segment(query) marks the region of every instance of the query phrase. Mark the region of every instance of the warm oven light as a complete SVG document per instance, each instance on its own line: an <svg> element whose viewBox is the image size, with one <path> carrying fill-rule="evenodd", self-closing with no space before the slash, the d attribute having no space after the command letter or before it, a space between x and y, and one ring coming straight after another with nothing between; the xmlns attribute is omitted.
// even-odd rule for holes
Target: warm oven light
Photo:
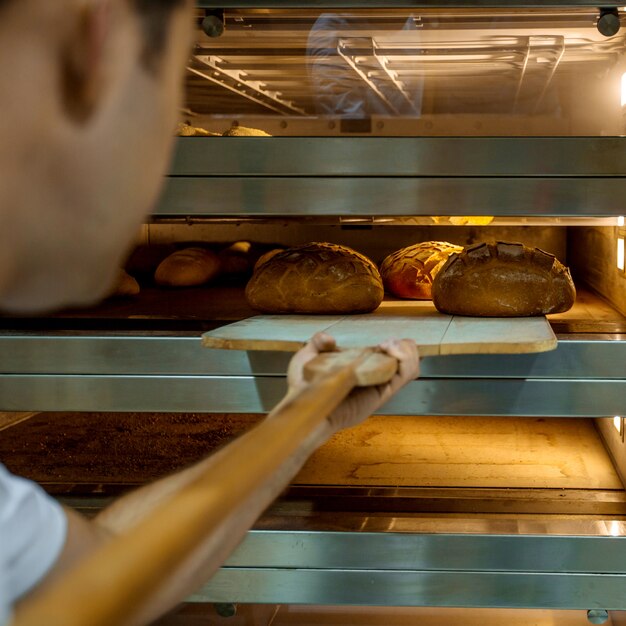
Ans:
<svg viewBox="0 0 626 626"><path fill-rule="evenodd" d="M613 421L613 422L614 427L617 431L621 436L622 428L622 417L620 416L614 416Z"/></svg>
<svg viewBox="0 0 626 626"><path fill-rule="evenodd" d="M626 104L626 73L623 73L621 79L621 105L623 108Z"/></svg>
<svg viewBox="0 0 626 626"><path fill-rule="evenodd" d="M619 216L617 219L617 226L619 227L623 227L625 224L625 217L623 216Z"/></svg>
<svg viewBox="0 0 626 626"><path fill-rule="evenodd" d="M617 242L617 266L620 271L624 271L625 267L625 241L623 237L618 237Z"/></svg>
<svg viewBox="0 0 626 626"><path fill-rule="evenodd" d="M620 522L616 520L612 520L608 522L609 534L615 537L621 536L622 532L621 526L621 522Z"/></svg>

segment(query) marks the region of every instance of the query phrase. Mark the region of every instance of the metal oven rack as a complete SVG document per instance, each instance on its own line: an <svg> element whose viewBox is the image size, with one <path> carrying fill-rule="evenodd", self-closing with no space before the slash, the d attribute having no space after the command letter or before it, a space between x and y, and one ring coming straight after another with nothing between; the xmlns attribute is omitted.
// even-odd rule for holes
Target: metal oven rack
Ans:
<svg viewBox="0 0 626 626"><path fill-rule="evenodd" d="M422 113L411 92L420 92L419 82L425 79L436 82L438 90L445 90L450 78L455 90L476 98L484 89L484 84L475 80L479 77L508 90L510 84L515 98L510 112L539 111L557 70L562 65L565 72L574 73L583 67L599 72L616 61L624 44L624 35L595 39L562 33L562 22L553 36L533 34L534 18L509 12L507 16L514 29L510 35L485 35L481 29L490 29L492 16L470 12L466 9L448 9L446 27L451 39L444 42L431 38L438 16L416 10L403 26L392 12L377 11L375 18L362 17L351 20L349 29L341 12L321 18L322 24L307 37L307 20L317 13L314 9L274 11L270 17L263 11L230 9L228 13L229 41L201 40L197 45L188 71L191 75L188 82L192 108L200 112L231 108L242 112L247 110L244 101L255 110L303 117L333 112L332 107L314 102L311 80L320 91L326 91L332 82L342 83L347 91L361 86L378 97L389 115ZM564 25L572 29L588 26L596 17L592 8L571 17ZM400 27L420 33L419 42L401 37L399 41L388 41L389 34ZM271 22L270 32L250 46L248 36L261 32ZM377 34L369 35L374 22ZM521 34L522 28L530 28L529 34ZM224 104L230 96L232 105Z"/></svg>

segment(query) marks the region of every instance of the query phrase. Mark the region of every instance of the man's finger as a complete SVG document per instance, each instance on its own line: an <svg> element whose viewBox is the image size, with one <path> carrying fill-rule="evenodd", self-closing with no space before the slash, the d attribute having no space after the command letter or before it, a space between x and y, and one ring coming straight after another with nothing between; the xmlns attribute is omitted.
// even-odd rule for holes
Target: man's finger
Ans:
<svg viewBox="0 0 626 626"><path fill-rule="evenodd" d="M325 333L318 333L313 336L309 342L294 355L291 360L288 367L287 374L289 384L294 385L299 384L302 380L302 369L304 365L316 357L322 352L332 351L336 349L336 343L334 338Z"/></svg>
<svg viewBox="0 0 626 626"><path fill-rule="evenodd" d="M331 336L324 333L316 333L296 354L292 361L299 363L304 363L318 355L320 352L324 352L332 350L335 348L335 340Z"/></svg>
<svg viewBox="0 0 626 626"><path fill-rule="evenodd" d="M381 344L381 348L388 354L398 360L399 364L399 369L398 373L402 379L407 380L417 378L419 374L419 356L416 343L411 340L406 339L402 340L390 340Z"/></svg>
<svg viewBox="0 0 626 626"><path fill-rule="evenodd" d="M318 352L325 352L332 351L336 349L336 342L334 338L328 334L323 332L317 332L312 338L310 343L313 345Z"/></svg>

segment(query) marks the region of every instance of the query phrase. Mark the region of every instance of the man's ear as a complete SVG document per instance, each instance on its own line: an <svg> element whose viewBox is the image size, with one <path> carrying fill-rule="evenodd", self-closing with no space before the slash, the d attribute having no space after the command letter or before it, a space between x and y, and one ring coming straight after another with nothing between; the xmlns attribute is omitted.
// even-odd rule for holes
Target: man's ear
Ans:
<svg viewBox="0 0 626 626"><path fill-rule="evenodd" d="M69 31L68 39L61 51L61 91L64 107L69 117L78 123L85 123L95 111L104 85L103 66L103 50L110 31L111 19L111 0L90 0L80 11L73 29Z"/></svg>

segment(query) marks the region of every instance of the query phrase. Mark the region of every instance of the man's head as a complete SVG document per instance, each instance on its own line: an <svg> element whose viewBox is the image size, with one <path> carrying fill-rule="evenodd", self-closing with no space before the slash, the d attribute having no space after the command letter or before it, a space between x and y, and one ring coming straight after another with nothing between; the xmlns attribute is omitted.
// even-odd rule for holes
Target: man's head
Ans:
<svg viewBox="0 0 626 626"><path fill-rule="evenodd" d="M192 0L0 0L0 309L28 312L66 305L89 303L106 292L136 235L138 227L155 202L167 165L180 103L182 77L191 39Z"/></svg>

